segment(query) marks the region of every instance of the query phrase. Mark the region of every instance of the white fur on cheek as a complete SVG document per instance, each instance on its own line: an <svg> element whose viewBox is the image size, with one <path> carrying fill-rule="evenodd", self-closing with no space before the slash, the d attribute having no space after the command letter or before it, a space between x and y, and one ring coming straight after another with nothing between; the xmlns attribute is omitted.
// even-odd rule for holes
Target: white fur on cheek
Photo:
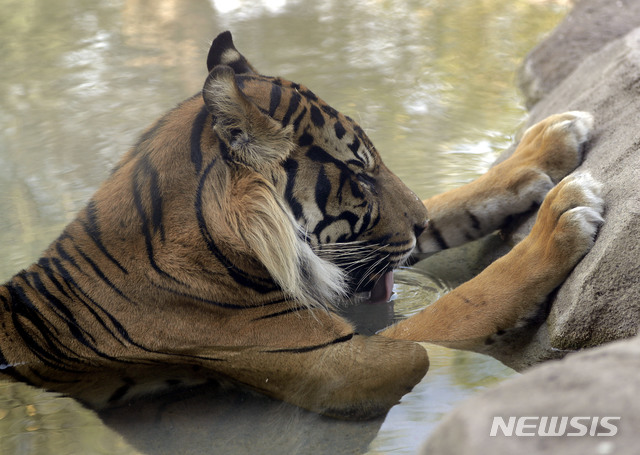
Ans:
<svg viewBox="0 0 640 455"><path fill-rule="evenodd" d="M288 297L303 305L326 308L344 299L346 286L343 272L339 267L317 256L299 234L300 228L271 184L256 173L251 177L252 182L243 186L240 200L233 203L236 208L233 212L234 219L230 221L250 250L263 265Z"/></svg>

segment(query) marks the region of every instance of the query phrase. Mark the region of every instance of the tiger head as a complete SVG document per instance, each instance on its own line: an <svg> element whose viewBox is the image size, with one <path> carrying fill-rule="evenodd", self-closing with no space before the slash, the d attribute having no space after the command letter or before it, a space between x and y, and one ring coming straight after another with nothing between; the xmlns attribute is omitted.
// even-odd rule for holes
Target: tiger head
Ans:
<svg viewBox="0 0 640 455"><path fill-rule="evenodd" d="M410 190L386 167L371 141L356 122L328 105L305 86L280 78L260 75L234 47L230 32L224 32L213 41L207 61L209 73L202 92L205 104L216 120L214 130L221 140L225 161L260 174L273 191L277 209L282 212L282 224L270 223L256 237L253 248L276 281L291 295L299 294L306 284L317 301L335 294L369 291L384 281L389 289L388 274L408 258L427 223L426 209L415 194ZM276 251L262 251L266 247L297 258L289 267L283 267L285 261L276 259ZM289 232L286 241L281 237L284 232Z"/></svg>
<svg viewBox="0 0 640 455"><path fill-rule="evenodd" d="M391 295L392 271L408 258L427 222L426 210L417 197L384 164L372 143L356 122L333 109L304 86L283 79L259 74L235 48L229 31L214 39L207 61L209 71L202 93L182 103L143 134L136 146L127 154L88 207L96 206L99 215L94 223L111 228L113 240L138 238L121 249L131 252L132 261L122 269L139 269L139 276L154 276L153 287L169 290L175 295L193 294L194 289L210 300L259 304L279 298L273 293L284 292L284 298L314 307L325 307L360 292L373 291L379 298ZM126 182L133 181L134 197L132 205L123 204L132 185ZM194 216L186 216L188 206L194 207ZM122 285L127 287L132 281L130 273Z"/></svg>

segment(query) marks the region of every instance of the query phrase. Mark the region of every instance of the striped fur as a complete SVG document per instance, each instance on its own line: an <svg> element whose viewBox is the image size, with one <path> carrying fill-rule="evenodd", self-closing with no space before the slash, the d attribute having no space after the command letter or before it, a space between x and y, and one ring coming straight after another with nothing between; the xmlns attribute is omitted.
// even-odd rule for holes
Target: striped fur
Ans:
<svg viewBox="0 0 640 455"><path fill-rule="evenodd" d="M214 41L208 59L209 72L202 93L183 102L146 130L81 212L37 262L1 287L0 374L73 395L97 407L178 383L190 383L224 375L260 390L252 380L237 374L239 349L264 351L284 357L349 342L356 336L351 326L334 312L334 307L355 291L366 291L384 273L400 265L409 255L426 220L426 210L416 197L384 166L369 139L355 122L334 110L302 85L257 74L235 48L227 32Z"/></svg>

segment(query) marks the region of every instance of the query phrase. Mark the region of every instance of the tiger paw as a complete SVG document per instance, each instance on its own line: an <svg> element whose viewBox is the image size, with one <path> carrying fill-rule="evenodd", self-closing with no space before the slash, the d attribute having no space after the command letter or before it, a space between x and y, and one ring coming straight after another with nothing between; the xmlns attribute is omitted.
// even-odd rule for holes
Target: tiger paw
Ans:
<svg viewBox="0 0 640 455"><path fill-rule="evenodd" d="M550 273L555 275L551 281L562 281L565 277L577 263L592 247L599 227L603 222L604 202L602 196L602 185L598 182L587 172L578 172L567 177L549 192L540 209L534 226L527 240L531 249L529 253L535 255L543 262L542 266Z"/></svg>
<svg viewBox="0 0 640 455"><path fill-rule="evenodd" d="M575 169L582 161L585 145L590 140L593 123L593 118L590 113L579 111L572 111L550 116L531 127L526 131L513 157L515 161L520 161L523 166L533 168L546 174L551 180L555 184Z"/></svg>
<svg viewBox="0 0 640 455"><path fill-rule="evenodd" d="M510 204L513 213L520 213L528 210L534 205L541 204L548 192L561 180L581 163L586 143L589 141L593 124L593 117L587 112L573 111L551 116L529 128L524 134L514 154L508 159L496 166L494 171L513 199Z"/></svg>

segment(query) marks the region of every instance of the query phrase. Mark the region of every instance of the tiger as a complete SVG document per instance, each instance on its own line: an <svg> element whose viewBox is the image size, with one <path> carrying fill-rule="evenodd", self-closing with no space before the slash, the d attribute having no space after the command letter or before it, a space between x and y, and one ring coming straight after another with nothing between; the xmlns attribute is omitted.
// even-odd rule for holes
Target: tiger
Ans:
<svg viewBox="0 0 640 455"><path fill-rule="evenodd" d="M202 91L175 107L146 129L75 218L35 262L0 287L0 376L70 396L95 409L122 404L141 396L212 381L224 381L338 419L367 419L384 414L422 379L430 366L425 342L480 352L490 340L522 323L566 277L593 245L604 208L600 183L584 172L571 173L579 166L594 123L590 114L577 111L553 115L527 130L513 155L467 185L422 201L387 168L370 139L354 120L334 109L302 84L260 74L235 47L230 31L213 40L206 61L208 73ZM361 335L339 310L356 296L387 301L392 292L393 272L415 254L428 254L467 242L500 228L510 216L539 205L538 217L530 233L515 247L476 276L417 313L373 335Z"/></svg>

